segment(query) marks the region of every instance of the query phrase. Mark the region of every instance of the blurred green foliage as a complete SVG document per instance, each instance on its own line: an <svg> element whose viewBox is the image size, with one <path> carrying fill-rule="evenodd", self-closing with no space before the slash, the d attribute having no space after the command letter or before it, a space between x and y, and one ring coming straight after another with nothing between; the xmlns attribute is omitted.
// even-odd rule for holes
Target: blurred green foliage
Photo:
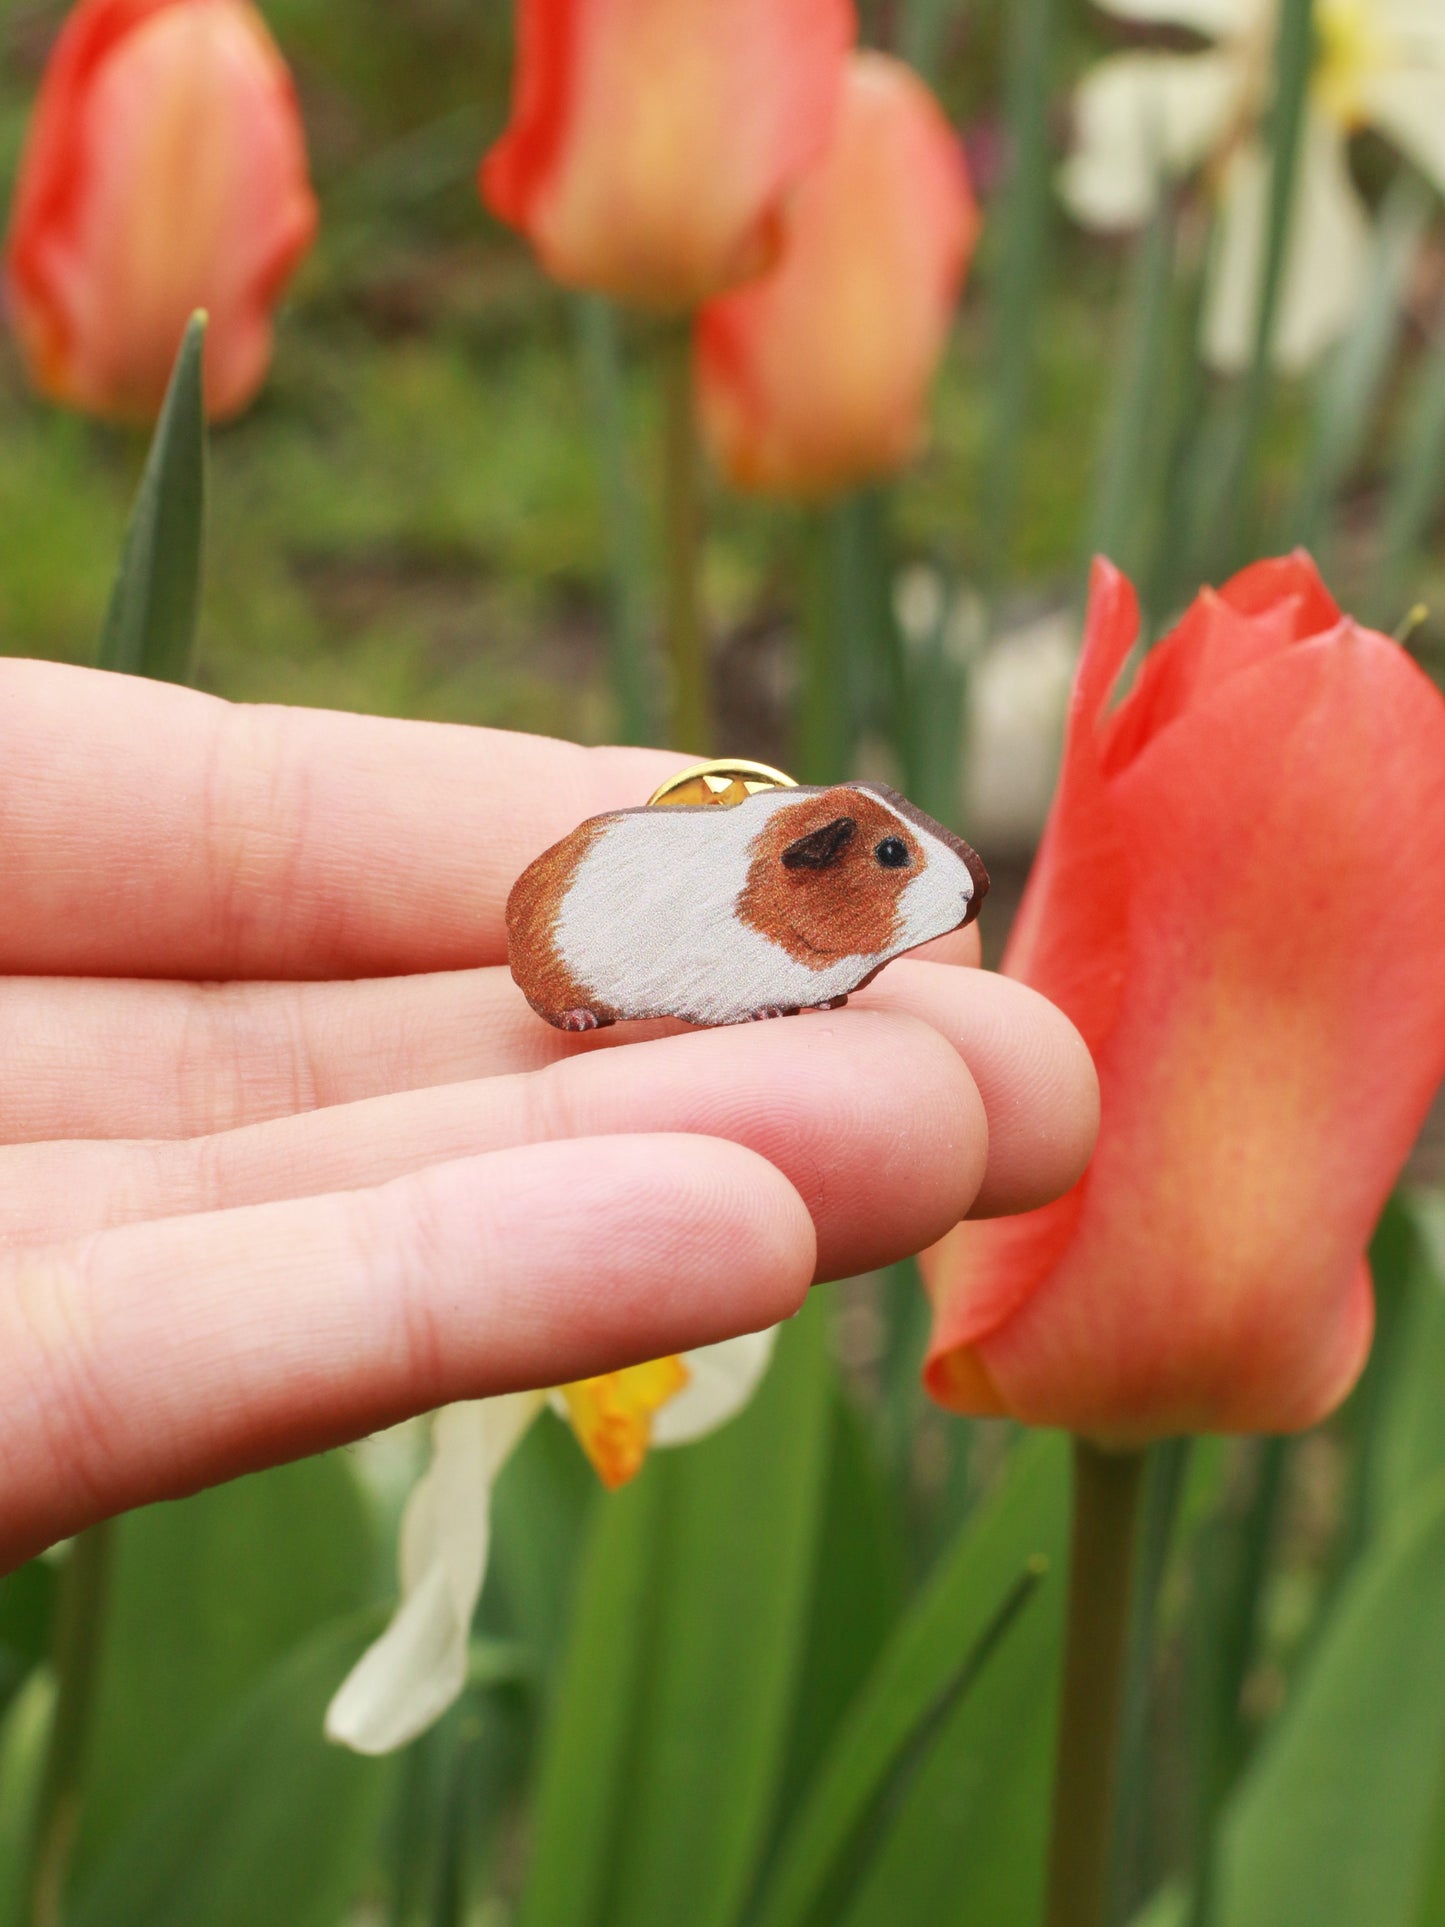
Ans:
<svg viewBox="0 0 1445 1927"><path fill-rule="evenodd" d="M266 11L298 73L323 209L322 239L281 317L276 372L257 409L214 439L212 520L198 678L231 695L438 716L603 738L612 723L605 681L606 513L567 304L480 207L473 183L478 156L504 119L510 60L508 9L414 0L403 6L288 0ZM9 345L0 347L0 647L12 652L83 658L98 626L141 452L132 435L58 415L29 395ZM1110 372L1120 261L1070 240L1048 264L1032 327L1036 375L1017 434L1018 506L1005 580L1036 591L1072 582L1093 481L1088 461L1058 457L1096 444ZM985 512L993 374L990 298L1000 242L987 235L939 387L933 449L898 492L900 541L970 580L996 563ZM709 605L723 640L790 617L787 577L798 534L791 516L713 490L708 568ZM11 9L0 25L0 189L7 195L28 104L61 4L44 0ZM960 110L996 115L996 22L954 39L943 86ZM628 422L643 474L655 426L643 329L628 328Z"/></svg>

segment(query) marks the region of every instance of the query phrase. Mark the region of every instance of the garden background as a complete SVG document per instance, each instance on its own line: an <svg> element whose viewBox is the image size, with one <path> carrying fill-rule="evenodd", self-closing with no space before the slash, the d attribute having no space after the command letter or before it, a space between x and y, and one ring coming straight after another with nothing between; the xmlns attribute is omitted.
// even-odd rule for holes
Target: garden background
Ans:
<svg viewBox="0 0 1445 1927"><path fill-rule="evenodd" d="M404 1755L364 1761L322 1740L324 1706L395 1598L395 1522L425 1446L418 1428L126 1518L116 1533L65 1895L37 1909L25 1872L52 1711L63 1554L0 1581L0 1923L470 1923L474 1927L903 1927L925 1920L1030 1927L1042 1905L1069 1476L1064 1440L946 1416L916 1387L927 1309L911 1265L816 1294L749 1410L705 1444L656 1458L624 1492L603 1494L560 1420L537 1425L499 1482L492 1562L463 1701ZM847 700L834 741L852 770L895 776L980 845L997 875L983 930L996 960L1046 807L1091 553L1104 549L1138 579L1155 630L1206 580L1304 541L1340 599L1437 669L1445 642L1445 229L1432 188L1366 132L1352 158L1376 218L1369 275L1345 337L1302 374L1209 372L1195 352L1208 205L1182 190L1141 231L1105 238L1073 225L1055 193L1079 77L1140 33L1070 0L903 0L862 8L864 39L902 51L932 83L964 139L985 224L933 398L930 447L904 476L820 510L747 499L709 482L703 580L720 749L800 768L804 608L829 610ZM604 741L619 733L609 668L619 622L657 646L661 537L653 458L660 431L649 325L558 289L477 202L476 162L506 122L513 56L510 8L474 0L268 0L265 14L297 77L323 222L280 317L275 367L258 403L212 438L206 578L194 680L224 696L430 717ZM1381 1333L1366 1377L1336 1421L1295 1441L1166 1442L1152 1453L1128 1701L1112 1917L1144 1927L1429 1927L1445 1919L1445 1231L1427 1147L1375 1240ZM0 335L0 649L92 661L144 441L39 401ZM0 185L7 202L27 117L63 7L8 0L0 26ZM878 694L893 650L919 682L902 724ZM1281 95L1310 85L1309 34L1281 39Z"/></svg>

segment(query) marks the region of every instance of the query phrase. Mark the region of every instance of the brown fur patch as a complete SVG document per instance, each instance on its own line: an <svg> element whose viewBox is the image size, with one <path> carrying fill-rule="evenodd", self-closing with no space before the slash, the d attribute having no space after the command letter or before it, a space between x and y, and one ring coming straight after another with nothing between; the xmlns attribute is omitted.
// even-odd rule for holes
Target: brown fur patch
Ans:
<svg viewBox="0 0 1445 1927"><path fill-rule="evenodd" d="M840 786L812 793L773 812L753 844L749 873L737 910L742 922L782 946L792 958L822 972L846 956L880 956L891 948L898 934L897 906L903 891L926 865L925 849L889 809L862 789ZM853 818L858 827L836 860L821 868L785 868L781 857L788 846L841 817ZM897 837L909 850L910 864L894 870L877 862L874 849L884 837Z"/></svg>
<svg viewBox="0 0 1445 1927"><path fill-rule="evenodd" d="M535 860L520 876L508 896L506 918L511 973L534 1010L554 1025L566 1011L591 1009L601 1026L617 1021L617 1012L599 1004L592 990L571 973L557 949L555 933L562 902L583 858L610 819L602 816L585 822Z"/></svg>

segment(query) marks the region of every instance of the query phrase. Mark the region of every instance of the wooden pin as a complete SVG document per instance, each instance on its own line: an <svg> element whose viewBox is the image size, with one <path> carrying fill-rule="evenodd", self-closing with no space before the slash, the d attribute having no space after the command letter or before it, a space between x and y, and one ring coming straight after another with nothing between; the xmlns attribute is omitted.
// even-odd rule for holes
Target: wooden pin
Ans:
<svg viewBox="0 0 1445 1927"><path fill-rule="evenodd" d="M506 907L510 966L533 1010L557 1028L582 1032L627 1019L674 1017L699 1025L718 1025L838 1006L896 956L974 919L988 887L987 873L973 849L889 787L868 782L804 788L766 765L726 758L688 768L660 787L647 806L589 819L538 858L515 883Z"/></svg>

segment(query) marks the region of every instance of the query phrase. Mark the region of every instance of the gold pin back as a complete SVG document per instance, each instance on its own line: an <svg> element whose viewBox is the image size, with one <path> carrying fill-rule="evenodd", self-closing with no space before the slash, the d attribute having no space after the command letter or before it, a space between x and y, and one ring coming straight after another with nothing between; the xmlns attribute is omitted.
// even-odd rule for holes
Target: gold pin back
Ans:
<svg viewBox="0 0 1445 1927"><path fill-rule="evenodd" d="M685 769L664 782L648 800L648 806L718 805L732 806L763 790L797 787L795 780L783 772L758 762L736 758L722 758L702 762Z"/></svg>

